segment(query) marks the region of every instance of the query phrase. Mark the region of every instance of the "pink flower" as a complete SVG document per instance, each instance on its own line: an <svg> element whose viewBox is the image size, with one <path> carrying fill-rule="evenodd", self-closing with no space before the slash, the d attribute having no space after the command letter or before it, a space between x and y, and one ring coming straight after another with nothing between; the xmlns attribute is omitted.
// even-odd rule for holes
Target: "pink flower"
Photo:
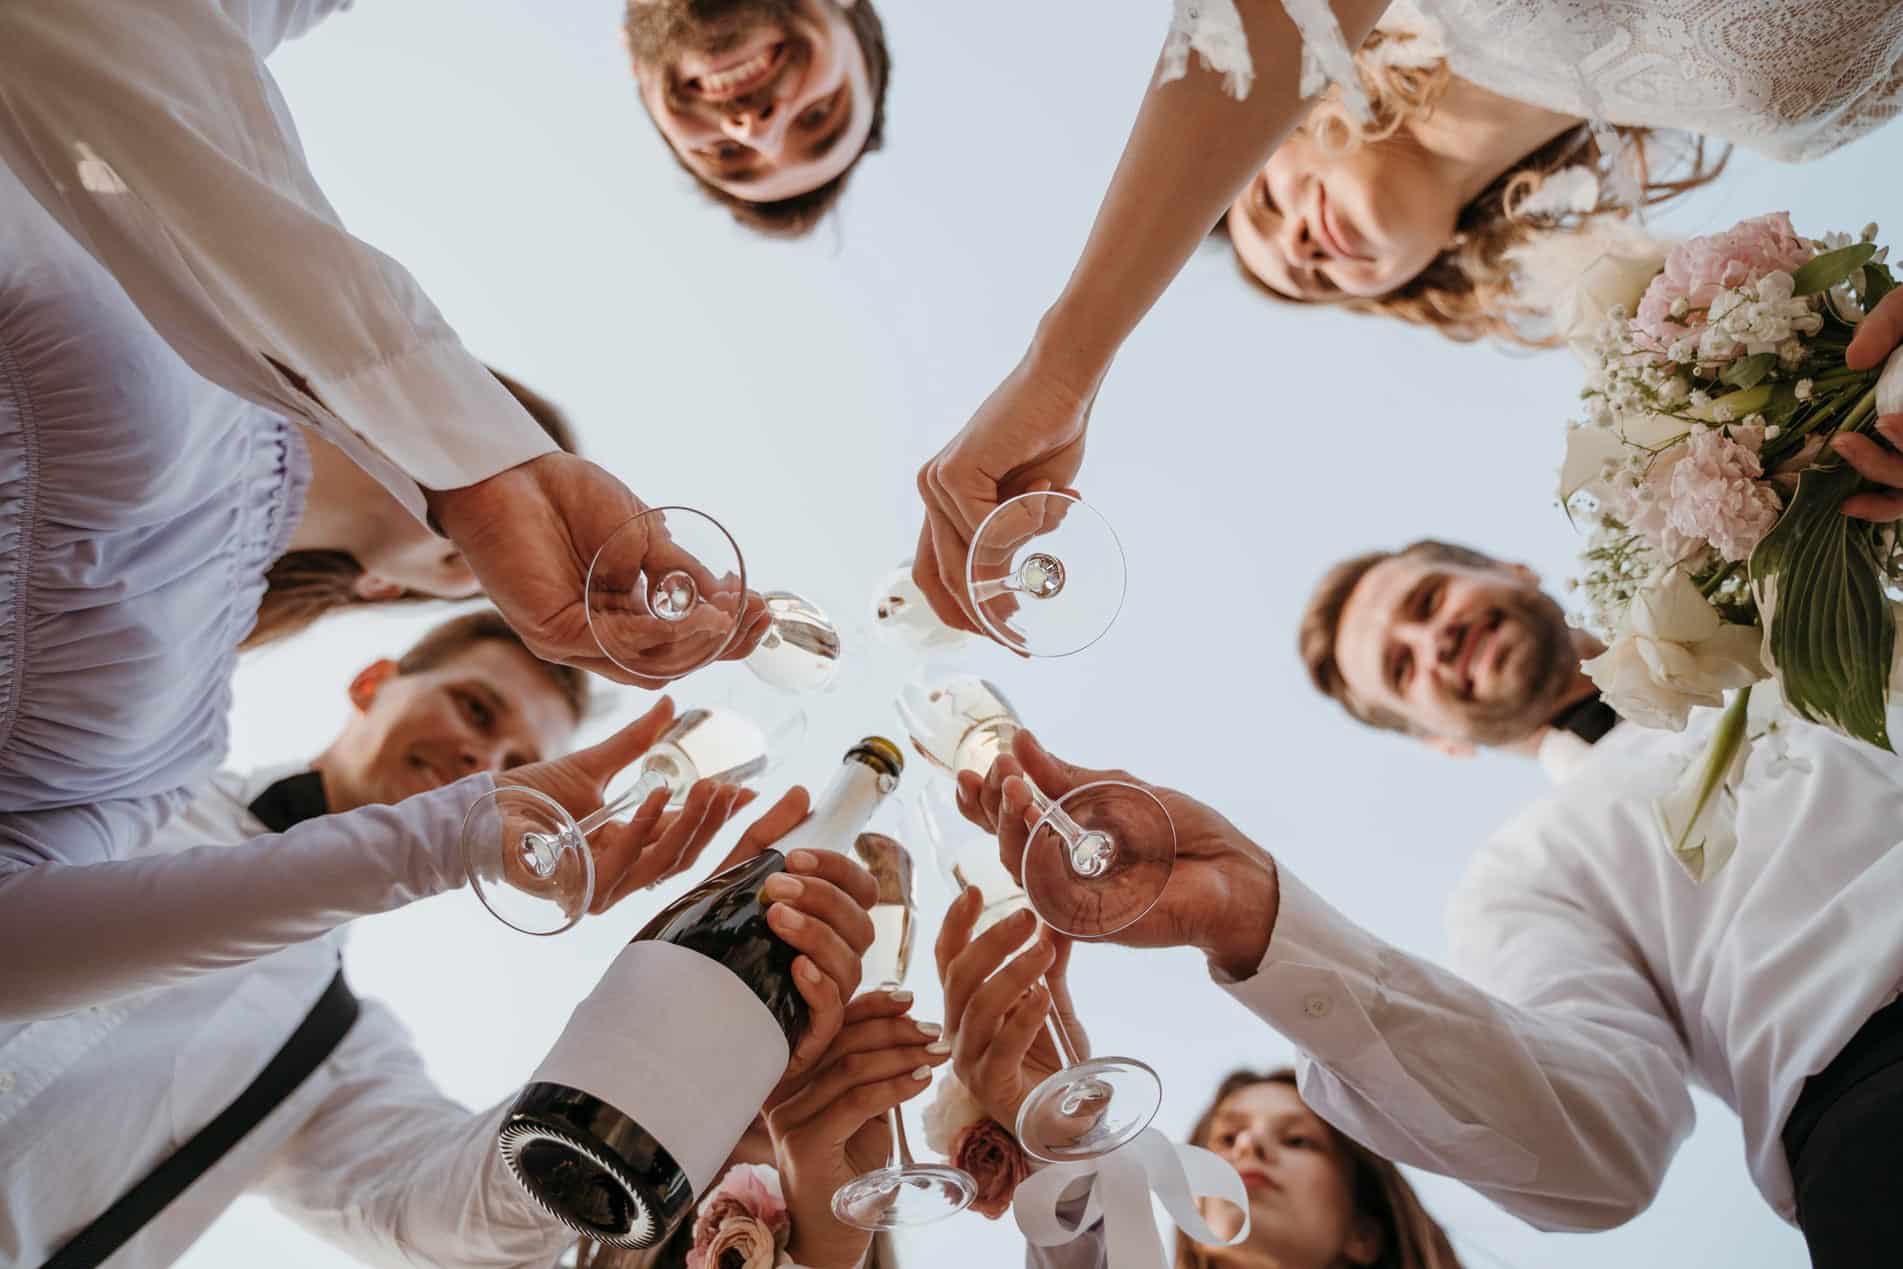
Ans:
<svg viewBox="0 0 1903 1269"><path fill-rule="evenodd" d="M1683 458L1673 465L1669 480L1668 527L1685 537L1705 539L1725 561L1744 561L1778 520L1782 506L1775 489L1763 481L1762 467L1756 450L1727 436L1722 429L1693 428Z"/></svg>
<svg viewBox="0 0 1903 1269"><path fill-rule="evenodd" d="M999 1219L1010 1206L1016 1190L1032 1171L1030 1160L1011 1133L995 1121L987 1118L968 1125L958 1135L950 1155L950 1162L972 1176L978 1188L972 1209L992 1220Z"/></svg>
<svg viewBox="0 0 1903 1269"><path fill-rule="evenodd" d="M1743 221L1724 233L1694 238L1673 247L1667 255L1664 269L1645 290L1634 323L1641 345L1662 356L1683 337L1695 336L1705 323L1705 312L1722 291L1749 288L1771 273L1795 271L1813 256L1812 246L1797 237L1786 212L1779 212Z"/></svg>
<svg viewBox="0 0 1903 1269"><path fill-rule="evenodd" d="M686 1258L687 1269L772 1269L778 1257L778 1241L772 1231L758 1220L742 1215L728 1217L713 1231L703 1245L697 1223L695 1245Z"/></svg>
<svg viewBox="0 0 1903 1269"><path fill-rule="evenodd" d="M1670 515L1672 476L1678 464L1687 454L1686 444L1680 443L1658 453L1636 486L1617 486L1611 491L1609 505L1614 514L1634 531L1642 535L1664 561L1686 562L1703 550L1703 539L1687 536L1676 528Z"/></svg>
<svg viewBox="0 0 1903 1269"><path fill-rule="evenodd" d="M693 1249L688 1256L688 1269L734 1269L734 1265L722 1265L717 1256L718 1250L753 1246L751 1238L743 1237L742 1227L762 1231L768 1247L768 1257L762 1264L771 1267L773 1245L789 1233L790 1222L777 1170L767 1165L736 1164L728 1170L716 1187L700 1202L694 1226ZM734 1262L743 1269L754 1269L752 1260Z"/></svg>

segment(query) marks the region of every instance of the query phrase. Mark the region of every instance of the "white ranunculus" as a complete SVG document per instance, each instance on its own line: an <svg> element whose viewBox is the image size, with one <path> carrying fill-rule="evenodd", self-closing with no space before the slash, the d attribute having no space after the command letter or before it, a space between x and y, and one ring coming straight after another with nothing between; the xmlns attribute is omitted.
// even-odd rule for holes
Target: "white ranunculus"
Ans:
<svg viewBox="0 0 1903 1269"><path fill-rule="evenodd" d="M1635 313L1647 288L1663 269L1667 247L1663 244L1652 246L1628 241L1599 255L1581 272L1570 292L1563 292L1554 306L1555 329L1588 369L1598 366L1600 358L1597 336L1609 312L1616 307L1629 317Z"/></svg>
<svg viewBox="0 0 1903 1269"><path fill-rule="evenodd" d="M1605 652L1581 665L1619 715L1641 725L1675 731L1684 729L1692 707L1723 705L1726 691L1748 686L1766 677L1758 629L1725 623L1683 570L1673 569L1638 593L1628 609L1626 630Z"/></svg>

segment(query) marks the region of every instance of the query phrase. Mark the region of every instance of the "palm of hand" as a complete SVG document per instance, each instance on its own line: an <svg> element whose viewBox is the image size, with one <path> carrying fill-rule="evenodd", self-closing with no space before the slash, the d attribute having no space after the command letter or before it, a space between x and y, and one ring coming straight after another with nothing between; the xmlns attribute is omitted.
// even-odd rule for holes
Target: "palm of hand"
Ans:
<svg viewBox="0 0 1903 1269"><path fill-rule="evenodd" d="M1206 946L1223 923L1231 919L1234 898L1267 864L1257 848L1227 819L1204 804L1175 790L1150 786L1170 815L1177 837L1175 863L1168 882L1156 905L1141 919L1111 936L1109 941L1130 947Z"/></svg>

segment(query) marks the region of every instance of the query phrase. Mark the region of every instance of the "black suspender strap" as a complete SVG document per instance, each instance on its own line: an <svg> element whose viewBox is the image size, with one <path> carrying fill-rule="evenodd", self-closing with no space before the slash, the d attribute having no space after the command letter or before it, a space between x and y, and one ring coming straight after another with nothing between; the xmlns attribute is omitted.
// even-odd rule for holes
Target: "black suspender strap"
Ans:
<svg viewBox="0 0 1903 1269"><path fill-rule="evenodd" d="M225 1109L44 1263L44 1269L93 1269L107 1259L211 1167L303 1083L306 1078L333 1053L359 1015L359 1005L340 969L304 1020L256 1078Z"/></svg>

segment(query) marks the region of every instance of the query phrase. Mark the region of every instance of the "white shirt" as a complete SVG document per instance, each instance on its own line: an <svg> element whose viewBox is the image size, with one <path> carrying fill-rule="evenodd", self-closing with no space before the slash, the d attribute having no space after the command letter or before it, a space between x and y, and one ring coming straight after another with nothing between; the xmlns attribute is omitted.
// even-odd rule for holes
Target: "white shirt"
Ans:
<svg viewBox="0 0 1903 1269"><path fill-rule="evenodd" d="M421 487L460 488L556 448L546 434L467 350L405 269L346 232L308 169L287 105L261 59L350 0L15 0L0 6L0 158L63 226L112 273L151 323L200 375L268 409L313 424L422 518Z"/></svg>
<svg viewBox="0 0 1903 1269"><path fill-rule="evenodd" d="M1300 1089L1309 1106L1353 1137L1395 1160L1459 1178L1542 1229L1598 1229L1620 1224L1646 1207L1694 1117L1686 1082L1696 1080L1741 1115L1750 1172L1764 1197L1785 1220L1794 1219L1793 1185L1779 1135L1806 1078L1822 1069L1903 981L1903 760L1806 724L1788 723L1788 762L1760 745L1739 798L1737 855L1713 881L1692 882L1651 826L1649 804L1703 748L1709 718L1680 735L1622 724L1570 765L1552 791L1508 822L1477 854L1446 911L1452 972L1388 946L1314 895L1280 860L1280 911L1259 971L1227 989L1302 1050Z"/></svg>
<svg viewBox="0 0 1903 1269"><path fill-rule="evenodd" d="M225 1108L274 1055L322 993L338 966L343 934L337 930L261 957L108 1005L33 1023L0 1044L0 1264L36 1266ZM503 1108L473 1111L445 1097L428 1077L408 1035L387 1008L369 1000L341 1045L295 1092L108 1262L115 1269L165 1265L176 1259L243 1190L264 1193L283 1213L366 1263L383 1265L538 1266L553 1264L574 1235L535 1206L507 1172L494 1143ZM201 854L268 834L246 807L281 771L215 776L140 856Z"/></svg>

